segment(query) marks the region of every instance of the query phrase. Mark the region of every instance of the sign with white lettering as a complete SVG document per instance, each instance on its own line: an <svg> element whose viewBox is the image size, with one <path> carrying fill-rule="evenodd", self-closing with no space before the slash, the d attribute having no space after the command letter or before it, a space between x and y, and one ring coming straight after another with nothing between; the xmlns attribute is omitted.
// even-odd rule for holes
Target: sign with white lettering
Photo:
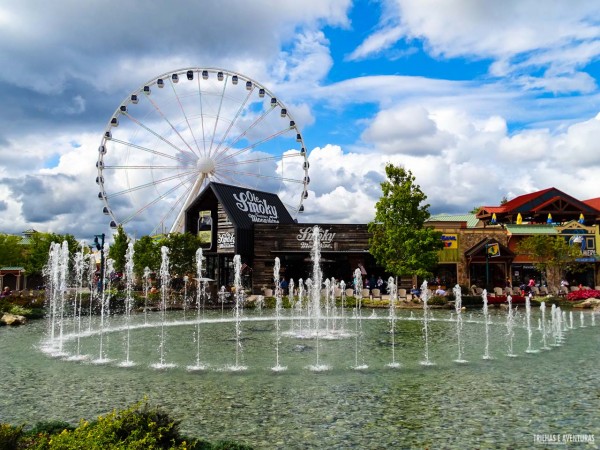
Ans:
<svg viewBox="0 0 600 450"><path fill-rule="evenodd" d="M241 192L237 194L233 194L234 199L237 200L235 204L240 211L248 213L248 217L255 223L279 223L277 208L273 205L269 204L264 198L260 198L257 194L249 190L245 192Z"/></svg>
<svg viewBox="0 0 600 450"><path fill-rule="evenodd" d="M313 227L307 227L299 229L299 233L296 238L300 243L300 247L304 249L312 248L313 244ZM332 233L329 229L325 229L319 228L319 236L322 249L328 249L333 248L333 241L335 237L336 233Z"/></svg>
<svg viewBox="0 0 600 450"><path fill-rule="evenodd" d="M220 249L231 249L235 248L235 232L217 232L217 247Z"/></svg>

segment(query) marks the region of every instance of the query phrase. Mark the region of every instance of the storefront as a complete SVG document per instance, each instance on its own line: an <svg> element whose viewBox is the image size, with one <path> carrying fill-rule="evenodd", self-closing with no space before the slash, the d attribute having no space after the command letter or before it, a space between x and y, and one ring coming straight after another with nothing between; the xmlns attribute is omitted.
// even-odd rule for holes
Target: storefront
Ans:
<svg viewBox="0 0 600 450"><path fill-rule="evenodd" d="M258 294L274 285L273 266L277 257L280 261L280 276L296 282L312 277L313 266L311 252L313 245L313 229L318 225L320 234L320 266L325 277L351 284L354 271L360 267L362 277L369 279L387 276L369 253L369 236L367 224L300 224L293 220L276 194L211 182L186 211L185 230L198 235L202 238L205 273L208 278L215 280L213 288L223 286L229 288L233 285L235 273L234 256L240 254L242 283L245 289Z"/></svg>

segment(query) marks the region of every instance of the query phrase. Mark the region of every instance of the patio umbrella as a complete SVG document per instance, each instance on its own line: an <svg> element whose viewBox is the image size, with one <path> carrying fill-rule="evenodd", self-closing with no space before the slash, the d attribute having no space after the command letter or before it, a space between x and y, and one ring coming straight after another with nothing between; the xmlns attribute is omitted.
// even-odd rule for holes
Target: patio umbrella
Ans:
<svg viewBox="0 0 600 450"><path fill-rule="evenodd" d="M491 222L489 223L493 224L496 224L497 220L496 215L494 212L492 215Z"/></svg>
<svg viewBox="0 0 600 450"><path fill-rule="evenodd" d="M584 217L583 213L580 213L579 220L577 221L581 224L585 223L584 222Z"/></svg>
<svg viewBox="0 0 600 450"><path fill-rule="evenodd" d="M522 225L522 217L520 213L518 213L516 221L516 223L520 225L521 223Z"/></svg>
<svg viewBox="0 0 600 450"><path fill-rule="evenodd" d="M549 212L548 216L547 221L548 224L552 223L552 216Z"/></svg>

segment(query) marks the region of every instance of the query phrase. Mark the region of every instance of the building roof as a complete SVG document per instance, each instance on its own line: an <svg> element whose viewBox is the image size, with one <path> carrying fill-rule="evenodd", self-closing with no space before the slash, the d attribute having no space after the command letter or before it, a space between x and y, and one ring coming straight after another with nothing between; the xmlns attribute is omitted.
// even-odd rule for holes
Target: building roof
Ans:
<svg viewBox="0 0 600 450"><path fill-rule="evenodd" d="M477 226L479 220L475 214L447 214L443 213L430 216L427 222L467 222L467 228L473 228Z"/></svg>
<svg viewBox="0 0 600 450"><path fill-rule="evenodd" d="M558 234L558 232L554 225L534 224L506 224L505 227L509 235L553 235Z"/></svg>
<svg viewBox="0 0 600 450"><path fill-rule="evenodd" d="M580 214L584 214L586 221L596 222L600 220L600 210L596 207L594 202L583 202L555 188L553 187L519 196L499 206L482 206L476 216L481 220L490 221L495 213L498 223L515 223L520 213L523 221L543 223L551 216L553 221L562 222L578 218Z"/></svg>
<svg viewBox="0 0 600 450"><path fill-rule="evenodd" d="M194 208L197 203L202 201L206 196L213 194L222 206L237 229L242 229L251 230L254 223L268 223L279 224L294 223L293 219L279 198L276 194L243 187L211 182L197 198L188 209Z"/></svg>
<svg viewBox="0 0 600 450"><path fill-rule="evenodd" d="M595 209L600 210L600 197L596 197L598 198L588 199L590 200L584 200L583 202L588 205Z"/></svg>

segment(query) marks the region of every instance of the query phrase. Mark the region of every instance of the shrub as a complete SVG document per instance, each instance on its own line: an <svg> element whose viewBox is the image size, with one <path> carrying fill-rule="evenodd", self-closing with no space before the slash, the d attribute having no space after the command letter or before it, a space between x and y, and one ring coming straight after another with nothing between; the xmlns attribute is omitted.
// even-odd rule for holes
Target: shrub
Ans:
<svg viewBox="0 0 600 450"><path fill-rule="evenodd" d="M0 424L0 449L9 450L18 449L17 446L23 434L23 426L12 426L8 424Z"/></svg>
<svg viewBox="0 0 600 450"><path fill-rule="evenodd" d="M428 300L428 304L431 305L442 306L447 304L449 299L449 298L442 296L438 296L434 295Z"/></svg>

